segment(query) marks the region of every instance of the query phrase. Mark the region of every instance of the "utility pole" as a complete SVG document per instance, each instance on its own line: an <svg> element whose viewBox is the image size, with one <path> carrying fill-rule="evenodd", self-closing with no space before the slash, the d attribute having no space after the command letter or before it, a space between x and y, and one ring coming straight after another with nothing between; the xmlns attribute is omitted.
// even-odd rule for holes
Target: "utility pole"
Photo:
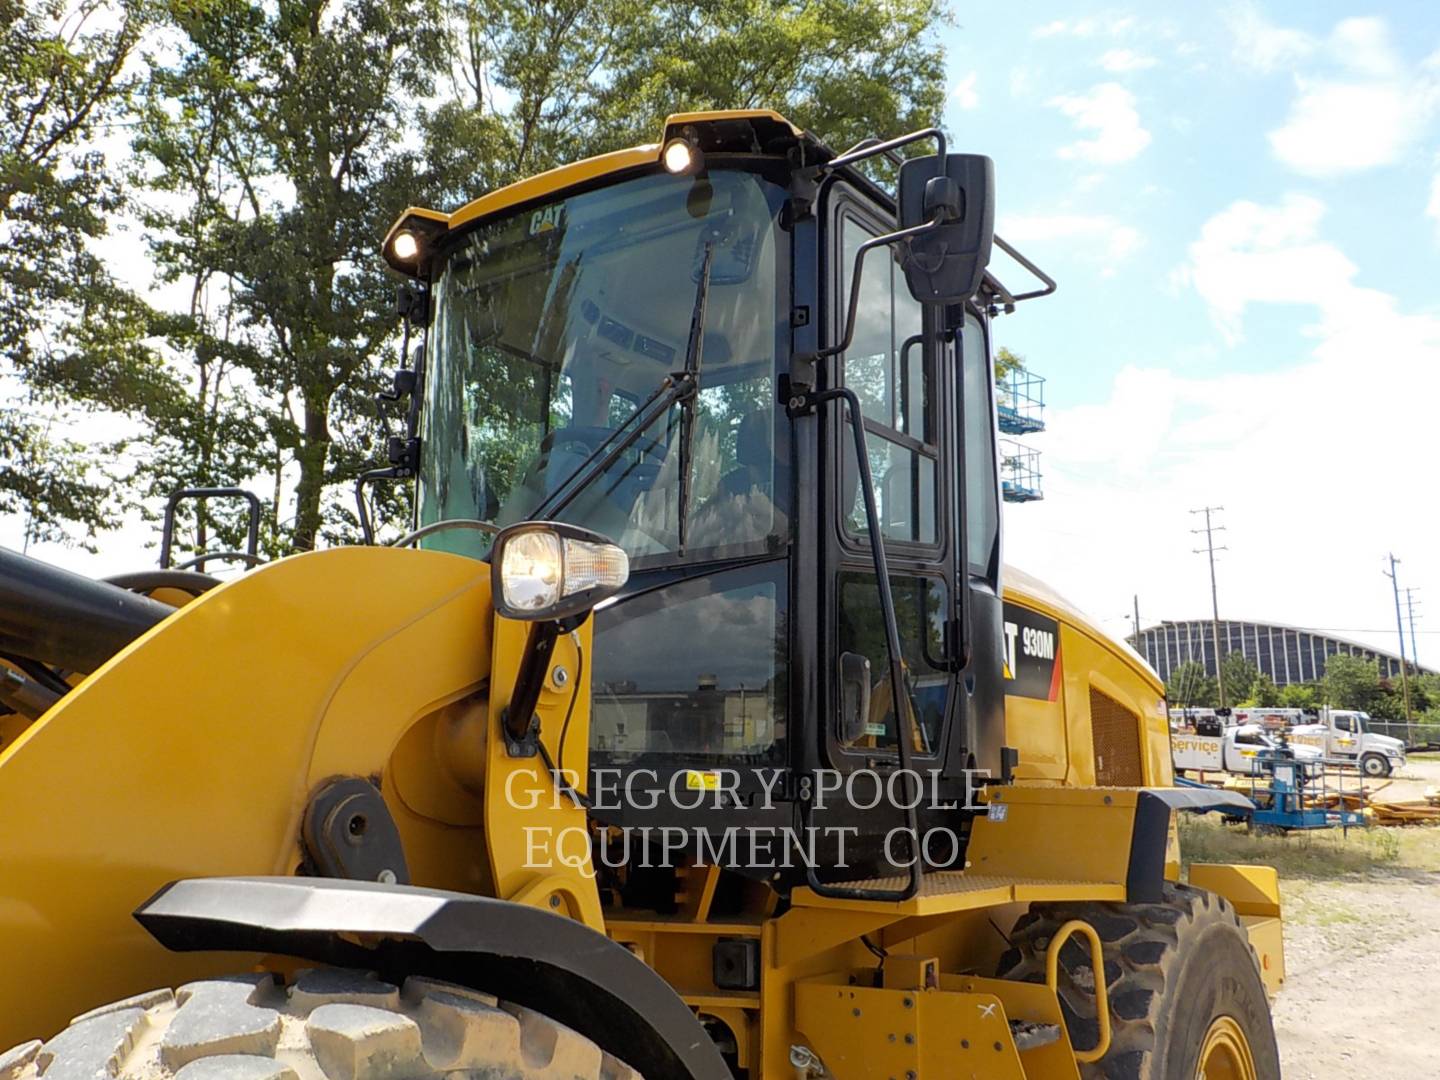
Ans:
<svg viewBox="0 0 1440 1080"><path fill-rule="evenodd" d="M1419 674L1418 647L1418 641L1415 629L1415 618L1414 609L1416 604L1413 594L1419 590L1413 587L1406 587L1405 591L1407 612L1410 631L1411 645L1411 659Z"/></svg>
<svg viewBox="0 0 1440 1080"><path fill-rule="evenodd" d="M1392 553L1388 555L1390 567L1389 571L1383 571L1392 581L1397 621L1397 630L1399 634L1402 688L1405 712L1405 720L1408 725L1411 721L1411 710L1406 663L1404 626L1401 615L1398 580L1396 567L1399 562Z"/></svg>
<svg viewBox="0 0 1440 1080"><path fill-rule="evenodd" d="M1138 603L1138 594L1133 594L1135 647L1137 652L1141 651L1141 627Z"/></svg>
<svg viewBox="0 0 1440 1080"><path fill-rule="evenodd" d="M1214 544L1213 532L1225 530L1224 525L1212 525L1212 514L1224 510L1223 506L1207 506L1200 509L1189 511L1193 514L1203 514L1205 518L1205 525L1203 529L1191 530L1193 534L1205 533L1206 549L1194 549L1194 553L1204 553L1208 555L1212 598L1212 638L1213 650L1216 662L1216 674L1219 699L1221 708L1227 707L1219 640L1218 596L1215 571L1215 552L1227 550L1224 546L1217 548Z"/></svg>

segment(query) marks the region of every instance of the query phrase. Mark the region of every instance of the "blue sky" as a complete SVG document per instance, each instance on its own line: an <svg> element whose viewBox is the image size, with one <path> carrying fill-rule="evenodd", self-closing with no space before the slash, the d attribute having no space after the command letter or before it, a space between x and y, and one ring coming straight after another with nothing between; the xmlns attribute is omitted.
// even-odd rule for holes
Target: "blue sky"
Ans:
<svg viewBox="0 0 1440 1080"><path fill-rule="evenodd" d="M1144 620L1209 613L1204 560L1192 554L1190 507L1223 503L1229 548L1220 561L1221 614L1332 627L1394 650L1394 610L1380 560L1392 547L1402 560L1401 583L1419 587L1436 617L1418 622L1421 661L1440 662L1440 516L1432 477L1440 374L1440 4L1412 2L1152 4L1127 8L1041 2L1003 9L962 3L945 35L950 89L946 117L956 147L996 159L999 230L1060 280L1060 292L999 321L995 334L1047 378L1052 430L1032 441L1044 452L1047 500L1009 509L1008 557L1053 582L1119 633L1137 591Z"/></svg>

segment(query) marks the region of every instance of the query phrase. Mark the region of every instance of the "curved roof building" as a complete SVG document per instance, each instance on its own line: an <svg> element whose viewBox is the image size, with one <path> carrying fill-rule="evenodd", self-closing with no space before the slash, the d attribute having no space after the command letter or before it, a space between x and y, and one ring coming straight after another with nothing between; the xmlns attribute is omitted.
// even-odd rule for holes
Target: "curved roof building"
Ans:
<svg viewBox="0 0 1440 1080"><path fill-rule="evenodd" d="M1382 677L1399 678L1401 661L1397 655L1321 631L1275 623L1224 620L1219 624L1220 656L1239 651L1279 686L1323 679L1327 657L1340 653L1378 660ZM1213 649L1211 619L1179 621L1167 620L1143 630L1136 648L1162 678L1168 681L1173 670L1188 661L1202 662L1208 675L1215 676L1218 664ZM1420 665L1419 670L1427 672L1434 670ZM1412 671L1418 666L1408 662Z"/></svg>

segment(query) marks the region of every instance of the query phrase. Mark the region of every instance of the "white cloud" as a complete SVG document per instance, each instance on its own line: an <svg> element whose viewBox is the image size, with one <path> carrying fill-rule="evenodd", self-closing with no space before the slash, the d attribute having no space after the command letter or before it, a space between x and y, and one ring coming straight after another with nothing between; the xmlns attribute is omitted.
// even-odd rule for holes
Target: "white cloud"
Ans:
<svg viewBox="0 0 1440 1080"><path fill-rule="evenodd" d="M1247 200L1239 200L1207 221L1189 251L1189 260L1181 272L1181 282L1191 285L1206 303L1218 329L1231 345L1243 339L1243 317L1247 306L1257 303L1307 304L1316 307L1330 328L1370 315L1354 302L1363 294L1368 304L1379 296L1353 286L1356 268L1339 249L1318 239L1319 225L1326 211L1325 203L1309 195L1289 194L1276 206L1262 206Z"/></svg>
<svg viewBox="0 0 1440 1080"><path fill-rule="evenodd" d="M1126 49L1112 49L1104 53L1099 59L1098 64L1106 70L1115 73L1127 73L1154 67L1158 62L1155 58Z"/></svg>
<svg viewBox="0 0 1440 1080"><path fill-rule="evenodd" d="M1143 234L1137 229L1110 216L1061 213L1005 216L1001 221L998 230L1005 239L1018 245L1052 242L1071 242L1085 245L1088 258L1107 263L1118 262L1135 253L1144 243Z"/></svg>
<svg viewBox="0 0 1440 1080"><path fill-rule="evenodd" d="M978 72L972 70L958 82L951 93L951 98L961 110L973 110L979 106L979 98L977 90Z"/></svg>
<svg viewBox="0 0 1440 1080"><path fill-rule="evenodd" d="M1411 71L1393 47L1387 24L1380 18L1350 18L1338 22L1325 39L1266 23L1252 4L1232 9L1227 18L1235 38L1236 57L1244 64L1260 72L1293 69L1296 93L1284 123L1267 135L1273 153L1279 161L1303 175L1325 177L1360 171L1396 162L1422 133L1440 105L1440 54Z"/></svg>
<svg viewBox="0 0 1440 1080"><path fill-rule="evenodd" d="M1133 159L1149 144L1151 137L1141 124L1133 93L1117 83L1110 82L1096 85L1087 94L1058 96L1047 102L1072 120L1077 130L1095 132L1094 139L1083 139L1060 148L1057 153L1062 158L1083 160L1099 164L1117 164Z"/></svg>
<svg viewBox="0 0 1440 1080"><path fill-rule="evenodd" d="M1298 60L1311 54L1317 46L1315 39L1302 31L1275 26L1267 21L1253 2L1246 1L1235 4L1224 13L1223 18L1232 35L1234 54L1243 65L1262 72L1272 72L1292 65Z"/></svg>
<svg viewBox="0 0 1440 1080"><path fill-rule="evenodd" d="M1274 155L1284 164L1307 176L1326 177L1395 163L1422 132L1431 104L1404 82L1373 82L1351 83L1297 80L1299 93L1283 126L1267 135Z"/></svg>
<svg viewBox="0 0 1440 1080"><path fill-rule="evenodd" d="M1086 38L1098 36L1117 36L1126 32L1134 26L1136 20L1130 16L1102 16L1075 19L1071 20L1059 19L1041 25L1032 30L1031 36L1035 38L1045 38L1063 36Z"/></svg>
<svg viewBox="0 0 1440 1080"><path fill-rule="evenodd" d="M1053 412L1042 445L1047 500L1012 510L1007 519L1008 557L1070 595L1114 632L1124 634L1131 593L1139 593L1142 619L1185 618L1209 611L1205 560L1192 555L1190 508L1223 503L1228 551L1219 566L1221 617L1265 619L1361 631L1347 635L1395 649L1389 584L1380 574L1380 559L1391 547L1405 562L1406 584L1440 588L1433 538L1440 530L1440 506L1430 499L1388 498L1434 458L1433 402L1440 398L1440 318L1403 312L1393 296L1361 286L1356 265L1322 234L1326 207L1316 199L1293 195L1272 206L1238 201L1209 219L1191 249L1190 281L1220 322L1237 325L1250 305L1297 304L1315 314L1313 325L1268 356L1266 370L1186 375L1162 368L1178 365L1179 354L1139 356L1116 377L1107 401Z"/></svg>

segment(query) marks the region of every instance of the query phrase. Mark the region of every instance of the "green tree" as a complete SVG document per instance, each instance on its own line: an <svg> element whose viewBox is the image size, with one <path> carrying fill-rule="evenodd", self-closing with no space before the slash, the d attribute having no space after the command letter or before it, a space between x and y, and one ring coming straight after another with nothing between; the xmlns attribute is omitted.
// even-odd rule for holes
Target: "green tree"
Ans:
<svg viewBox="0 0 1440 1080"><path fill-rule="evenodd" d="M351 478L373 453L374 414L368 403L378 364L393 333L392 286L375 255L379 236L415 188L415 150L405 144L418 101L429 98L444 55L438 5L432 0L288 0L272 7L235 0L174 1L168 11L179 49L154 57L143 123L134 145L145 157L155 190L188 196L152 205L149 222L155 231L154 253L163 276L194 281L196 302L173 321L171 339L188 357L193 394L185 418L157 434L174 452L152 475L158 483L180 478L176 463L194 461L211 482L263 468L272 475L275 545L280 550L312 548L324 526L326 488ZM293 514L279 503L293 488Z"/></svg>
<svg viewBox="0 0 1440 1080"><path fill-rule="evenodd" d="M1227 700L1233 704L1247 703L1253 694L1256 681L1261 677L1261 673L1256 665L1246 658L1241 652L1232 651L1225 654L1221 663L1221 669Z"/></svg>
<svg viewBox="0 0 1440 1080"><path fill-rule="evenodd" d="M1323 697L1323 686L1318 683L1293 683L1279 689L1280 707L1312 710L1318 707Z"/></svg>
<svg viewBox="0 0 1440 1080"><path fill-rule="evenodd" d="M1377 660L1337 653L1327 657L1324 681L1324 690L1326 701L1331 707L1370 711L1376 704L1382 691Z"/></svg>
<svg viewBox="0 0 1440 1080"><path fill-rule="evenodd" d="M102 0L75 5L55 0L0 0L0 513L25 513L28 539L62 539L78 525L86 536L113 522L118 503L110 495L116 446L103 440L77 438L77 413L102 409L148 418L167 409L176 388L147 342L151 312L112 277L95 247L124 203L123 185L98 145L127 107L133 80L124 71L146 24L141 0Z"/></svg>
<svg viewBox="0 0 1440 1080"><path fill-rule="evenodd" d="M1283 703L1282 691L1273 681L1268 674L1258 673L1250 692L1250 698L1254 705L1267 708L1280 707Z"/></svg>
<svg viewBox="0 0 1440 1080"><path fill-rule="evenodd" d="M994 353L994 361L995 377L997 384L1002 382L1013 371L1024 368L1025 362L1023 357L1015 353L1006 346L1002 346Z"/></svg>
<svg viewBox="0 0 1440 1080"><path fill-rule="evenodd" d="M931 124L943 106L943 58L931 32L942 11L936 0L714 0L642 4L635 0L287 0L271 7L238 0L171 0L168 11L176 46L157 54L137 144L155 191L174 198L156 199L149 218L163 275L195 283L197 302L168 325L168 344L185 363L186 407L155 434L170 450L150 471L147 490L158 491L191 464L217 479L256 470L272 477L273 543L278 550L309 548L328 526L338 538L353 522L344 485L377 457L375 415L369 403L380 364L394 356L393 284L375 250L398 211L412 202L450 206L564 161L656 138L664 115L686 109L762 106L776 107L840 147L865 135Z"/></svg>
<svg viewBox="0 0 1440 1080"><path fill-rule="evenodd" d="M1170 705L1189 707L1217 707L1219 703L1218 687L1215 679L1206 674L1204 666L1196 661L1187 661L1174 668L1166 685L1166 698Z"/></svg>

